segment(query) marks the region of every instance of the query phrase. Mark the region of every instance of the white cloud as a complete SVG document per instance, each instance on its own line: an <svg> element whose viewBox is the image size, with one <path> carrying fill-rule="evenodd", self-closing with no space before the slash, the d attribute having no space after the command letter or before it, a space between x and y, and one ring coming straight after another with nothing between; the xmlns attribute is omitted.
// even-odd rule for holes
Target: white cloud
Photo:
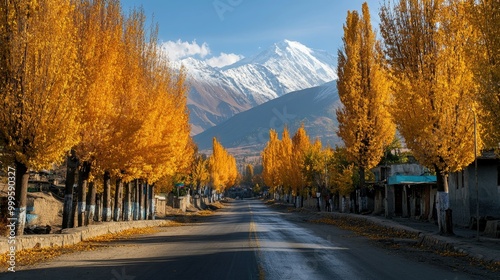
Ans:
<svg viewBox="0 0 500 280"><path fill-rule="evenodd" d="M211 51L207 43L205 42L200 45L194 39L192 42L182 41L179 39L176 41L169 41L162 43L161 48L162 53L166 55L170 61L178 61L187 57L191 57L195 56L199 59L204 59L207 64L213 67L223 67L234 63L242 59L243 56L232 53L229 54L221 52L219 56L215 56L205 59L209 54L210 56Z"/></svg>
<svg viewBox="0 0 500 280"><path fill-rule="evenodd" d="M165 51L168 57L172 61L176 61L183 58L197 55L203 58L209 54L210 54L210 48L206 42L200 45L194 40L190 43L191 42L184 42L180 40L174 41L167 41L162 44L162 50Z"/></svg>
<svg viewBox="0 0 500 280"><path fill-rule="evenodd" d="M242 59L244 57L243 56L232 53L231 54L221 53L219 56L210 58L206 60L207 64L213 67L222 67L233 64L234 63Z"/></svg>

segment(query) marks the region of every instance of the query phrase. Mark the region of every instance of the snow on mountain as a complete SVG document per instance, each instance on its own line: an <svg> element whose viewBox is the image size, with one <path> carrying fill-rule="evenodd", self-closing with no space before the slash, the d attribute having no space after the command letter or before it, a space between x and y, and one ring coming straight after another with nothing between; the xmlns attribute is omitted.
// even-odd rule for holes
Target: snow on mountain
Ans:
<svg viewBox="0 0 500 280"><path fill-rule="evenodd" d="M193 58L187 58L175 63L177 67L182 64L187 70L188 83L192 86L188 97L188 101L191 111L192 135L196 134L225 120L237 113L241 112L290 92L317 86L337 79L336 70L336 58L324 51L311 49L298 42L284 40L259 53L255 56L243 59L231 65L220 68L209 66L206 62Z"/></svg>
<svg viewBox="0 0 500 280"><path fill-rule="evenodd" d="M240 113L217 125L193 137L200 150L207 151L211 149L213 136L217 138L224 147L230 149L232 154L258 155L268 142L270 128L281 134L286 125L292 135L303 124L311 140L320 139L324 146L329 145L333 147L342 142L335 132L339 129L335 111L341 106L336 85L336 80L319 86L292 92L279 97Z"/></svg>
<svg viewBox="0 0 500 280"><path fill-rule="evenodd" d="M237 81L246 89L251 92L256 81L262 81L267 82L270 76L277 80L277 83L272 83L268 89L264 94L272 99L289 92L316 86L336 79L336 58L323 51L315 51L298 42L285 40L276 44L254 57L249 59L245 59L234 65L224 68L223 73ZM252 79L248 79L248 70L257 66L265 69L267 73L263 73L265 77L256 76ZM266 94L270 91L271 95Z"/></svg>

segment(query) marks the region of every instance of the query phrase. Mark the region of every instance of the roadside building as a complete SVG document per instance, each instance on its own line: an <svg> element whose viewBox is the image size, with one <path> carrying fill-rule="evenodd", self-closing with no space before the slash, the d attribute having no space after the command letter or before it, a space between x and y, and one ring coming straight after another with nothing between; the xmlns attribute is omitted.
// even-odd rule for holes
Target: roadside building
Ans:
<svg viewBox="0 0 500 280"><path fill-rule="evenodd" d="M373 187L374 195L373 209L375 214L383 214L387 217L409 217L417 219L428 220L432 219L436 193L437 193L436 182L436 176L429 173L428 169L419 164L412 163L406 164L393 164L377 167L373 170L376 180Z"/></svg>
<svg viewBox="0 0 500 280"><path fill-rule="evenodd" d="M488 152L483 152L477 159L477 184L476 181L476 166L474 162L467 166L463 171L459 172L451 173L448 180L449 190L450 206L453 216L453 223L458 225L475 227L477 206L479 205L480 229L483 230L487 220L500 220L500 161L493 151Z"/></svg>

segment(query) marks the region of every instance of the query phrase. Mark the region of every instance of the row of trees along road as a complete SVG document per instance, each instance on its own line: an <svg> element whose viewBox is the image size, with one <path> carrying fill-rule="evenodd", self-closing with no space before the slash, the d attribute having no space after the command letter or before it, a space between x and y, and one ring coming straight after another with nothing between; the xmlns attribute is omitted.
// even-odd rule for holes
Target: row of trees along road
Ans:
<svg viewBox="0 0 500 280"><path fill-rule="evenodd" d="M164 191L170 191L173 183L181 181L187 184L193 191L198 192L203 186L208 188L205 190L210 190L210 194L214 191L221 193L238 183L241 179L237 169L236 160L214 137L213 142L212 154L207 158L206 154L202 154L195 152L193 155L193 159L189 161L191 165L186 171L177 173L171 178L166 178L162 179L169 187L161 189Z"/></svg>
<svg viewBox="0 0 500 280"><path fill-rule="evenodd" d="M16 170L16 209L18 221L16 231L19 236L23 234L26 212L27 187L30 169L39 170L63 159L69 153L63 227L67 227L71 216L74 174L78 171L78 226L83 225L86 190L90 182L103 182L104 207L110 213L110 178L114 176L116 183L115 196L121 195L123 184L138 178L149 184L190 167L195 147L190 139L184 74L173 72L158 48L157 29L154 24L148 32L145 27L145 16L141 10L131 10L127 16L123 14L118 0L51 0L43 1L23 0L0 2L0 93L2 102L0 110L2 161L5 165L12 164Z"/></svg>
<svg viewBox="0 0 500 280"><path fill-rule="evenodd" d="M278 138L278 134L275 130L270 130L270 138L261 154L263 167L262 176L265 185L269 186L271 192L279 194L290 194L296 197L296 204L302 206L303 203L302 198L310 193L321 192L324 196L331 192L346 195L350 194L353 190L353 175L354 165L348 162L346 156L346 149L338 147L334 149L327 147L323 148L320 140L318 139L312 143L303 126L302 124L291 139L287 127L283 130L281 139Z"/></svg>
<svg viewBox="0 0 500 280"><path fill-rule="evenodd" d="M349 160L358 167L360 180L358 187L363 195L364 171L373 167L380 159L386 146L392 142L395 126L404 138L407 146L419 162L436 172L438 192L438 222L441 233L452 233L452 225L444 211L449 209L448 188L448 176L450 172L459 171L474 160L475 143L479 149L499 146L500 103L499 38L500 22L499 11L500 1L492 0L401 0L384 2L380 11L380 28L382 41L378 41L371 25L368 6L364 2L361 15L355 11L349 12L344 26L343 47L339 50L338 73L338 88L343 107L337 111L339 126L338 134L345 142ZM477 128L481 137L475 141L473 125L478 117Z"/></svg>

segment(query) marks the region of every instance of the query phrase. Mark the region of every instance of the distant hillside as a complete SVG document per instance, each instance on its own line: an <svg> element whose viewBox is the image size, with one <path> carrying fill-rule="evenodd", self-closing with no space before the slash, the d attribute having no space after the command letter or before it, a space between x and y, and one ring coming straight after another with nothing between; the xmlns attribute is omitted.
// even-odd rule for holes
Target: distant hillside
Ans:
<svg viewBox="0 0 500 280"><path fill-rule="evenodd" d="M225 148L231 149L233 153L249 155L259 154L269 139L269 130L274 129L280 134L286 124L292 136L303 122L307 132L312 140L319 138L324 144L333 146L342 142L335 133L338 127L335 111L341 104L339 99L335 81L323 85L289 93L234 116L226 121L195 136L194 140L202 151L211 149L213 136L217 138Z"/></svg>

